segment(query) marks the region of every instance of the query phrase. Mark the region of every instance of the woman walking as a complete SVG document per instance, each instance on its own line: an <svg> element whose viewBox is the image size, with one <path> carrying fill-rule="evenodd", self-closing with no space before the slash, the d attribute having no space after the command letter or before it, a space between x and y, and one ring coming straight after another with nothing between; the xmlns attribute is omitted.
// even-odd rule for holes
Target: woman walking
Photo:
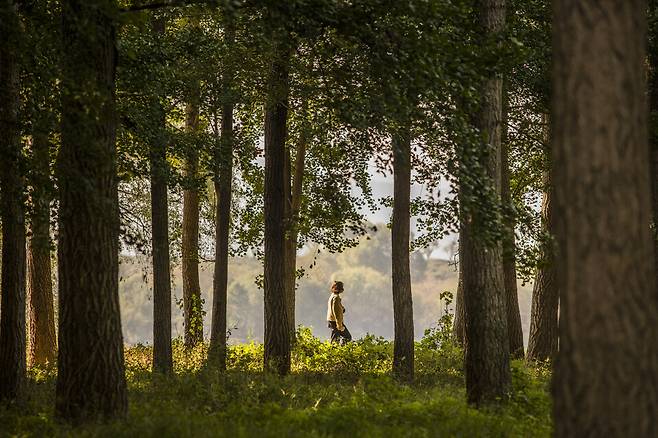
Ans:
<svg viewBox="0 0 658 438"><path fill-rule="evenodd" d="M335 281L331 287L331 294L328 303L327 318L328 326L331 330L331 342L343 345L352 340L352 336L344 324L343 316L345 312L345 308L342 306L340 293L341 295L344 291L343 282Z"/></svg>

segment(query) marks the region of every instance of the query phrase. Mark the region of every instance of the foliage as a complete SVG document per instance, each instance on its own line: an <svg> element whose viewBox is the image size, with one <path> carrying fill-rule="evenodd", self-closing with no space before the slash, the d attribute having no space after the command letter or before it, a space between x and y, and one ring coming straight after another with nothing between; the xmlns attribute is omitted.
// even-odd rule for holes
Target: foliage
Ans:
<svg viewBox="0 0 658 438"><path fill-rule="evenodd" d="M460 349L437 348L433 334L416 344L416 366L418 377L413 385L400 385L390 377L392 346L390 342L369 336L343 347L323 342L313 336L309 329L300 329L293 355L293 373L285 378L262 373L262 345L253 343L231 346L229 354L229 370L223 374L203 367L208 345L200 345L188 352L179 338L174 344L175 374L169 377L151 374L151 348L143 346L128 347L125 354L129 385L130 411L128 419L73 428L53 421L54 373L52 369L31 369L28 398L16 405L0 407L0 422L3 434L10 436L69 436L130 437L277 436L465 436L549 436L551 431L549 398L547 392L548 373L545 368L532 369L517 361L513 366L514 390L511 404L479 410L468 407L465 402Z"/></svg>

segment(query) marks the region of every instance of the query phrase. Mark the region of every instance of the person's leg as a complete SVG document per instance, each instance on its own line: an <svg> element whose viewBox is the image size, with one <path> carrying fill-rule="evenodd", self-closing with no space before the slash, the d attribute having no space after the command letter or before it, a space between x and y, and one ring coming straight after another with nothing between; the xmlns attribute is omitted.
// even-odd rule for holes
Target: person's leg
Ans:
<svg viewBox="0 0 658 438"><path fill-rule="evenodd" d="M328 321L328 326L331 330L331 338L330 338L332 343L339 343L340 339L340 333L337 329L336 323L332 321Z"/></svg>
<svg viewBox="0 0 658 438"><path fill-rule="evenodd" d="M349 331L346 326L344 328L343 337L345 337L348 342L352 341L352 336L350 332Z"/></svg>

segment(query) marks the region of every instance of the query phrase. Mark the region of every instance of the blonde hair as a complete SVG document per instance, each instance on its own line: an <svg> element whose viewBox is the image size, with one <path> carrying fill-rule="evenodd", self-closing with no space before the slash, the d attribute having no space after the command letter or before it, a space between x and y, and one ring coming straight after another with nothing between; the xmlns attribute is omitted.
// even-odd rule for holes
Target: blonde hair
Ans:
<svg viewBox="0 0 658 438"><path fill-rule="evenodd" d="M343 282L339 281L334 281L331 287L331 291L334 293L340 293L344 291L344 289Z"/></svg>

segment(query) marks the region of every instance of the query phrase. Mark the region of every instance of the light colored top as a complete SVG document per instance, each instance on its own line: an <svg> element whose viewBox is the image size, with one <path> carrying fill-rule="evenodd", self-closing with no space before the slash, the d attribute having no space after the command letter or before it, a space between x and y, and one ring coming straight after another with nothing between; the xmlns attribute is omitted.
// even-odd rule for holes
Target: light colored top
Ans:
<svg viewBox="0 0 658 438"><path fill-rule="evenodd" d="M342 331L344 330L343 319L344 308L341 303L341 299L339 294L332 293L328 301L327 320L336 322L338 330Z"/></svg>

